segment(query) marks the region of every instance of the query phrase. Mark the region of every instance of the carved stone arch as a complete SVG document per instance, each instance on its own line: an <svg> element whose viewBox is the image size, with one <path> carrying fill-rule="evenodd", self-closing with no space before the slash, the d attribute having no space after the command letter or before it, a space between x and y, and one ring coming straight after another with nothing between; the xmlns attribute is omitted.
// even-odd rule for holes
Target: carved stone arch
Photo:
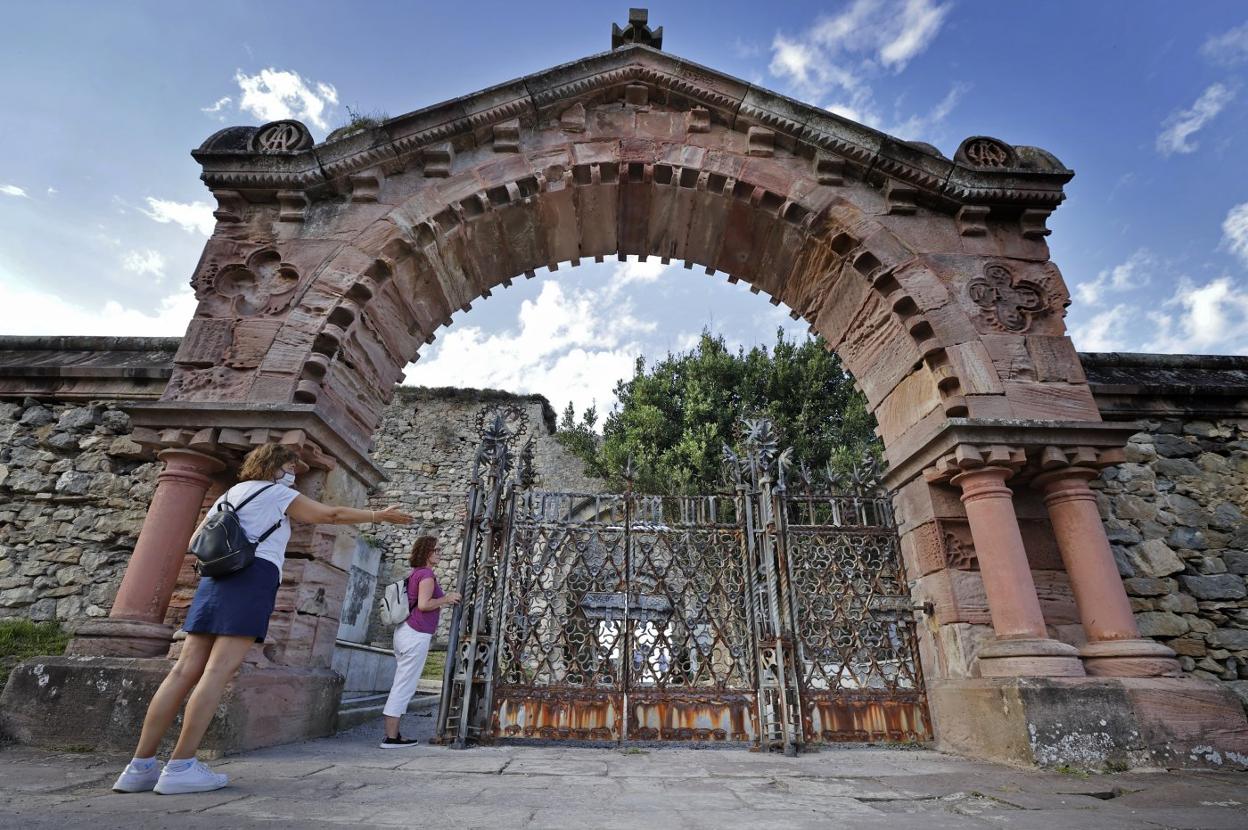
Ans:
<svg viewBox="0 0 1248 830"><path fill-rule="evenodd" d="M1077 677L1084 672L1142 676L1171 670L1172 654L1139 640L1086 479L1117 461L1130 430L1102 423L1062 319L1070 296L1047 251L1045 219L1061 202L1072 172L1044 150L977 135L949 159L930 145L906 142L644 45L641 41L309 145L291 125L226 129L193 153L218 204L217 225L193 278L199 301L162 402L135 409L136 439L176 460L157 496L181 510L150 513L116 604L150 641L169 600L169 552L189 538L207 477L260 443L276 439L296 448L310 467L299 487L315 497L359 506L383 474L368 458L370 437L404 367L461 310L520 275L614 255L652 256L741 280L824 336L863 389L879 423L913 600L926 611L920 644L936 732L948 747L966 747L971 734L1027 734L1018 714L1041 705L993 681L1006 676ZM1070 580L1105 604L1083 615L1091 643L1084 653L1052 640L1033 582L1027 549L1061 549ZM277 622L273 661L298 670L327 667L336 623L293 612ZM305 579L345 585L344 548L332 529L303 529L292 536L288 564ZM979 568L967 571L944 549L950 527L968 528ZM163 567L163 582L130 575ZM273 127L262 149L251 140Z"/></svg>
<svg viewBox="0 0 1248 830"><path fill-rule="evenodd" d="M750 288L788 306L840 351L874 407L881 406L889 392L918 369L926 374L909 382L939 396L944 415L966 415L958 372L942 349L957 343L943 340L924 315L949 303L949 293L931 269L919 267L916 254L881 224L845 199L776 192L764 186L782 179L775 160L744 158L754 166L735 179L691 164L679 166L636 155L628 162L607 161L500 171L465 170L438 187L460 198L439 200L418 193L361 231L322 269L323 281L346 283L345 273L402 257L408 273L385 295L369 293L368 308L390 320L393 343L388 354L413 359L420 342L428 342L451 315L520 274L585 258L629 254L681 259L750 283ZM329 377L316 363L315 377L302 379L297 397L302 403L315 403ZM674 200L682 195L690 202L678 238L665 235ZM320 339L341 344L346 333L327 318ZM335 400L361 399L363 390L330 392ZM735 238L715 238L725 222L736 222ZM350 371L337 373L344 385L355 381ZM596 235L585 230L605 212ZM383 248L400 253L373 261ZM366 417L358 421L365 430L374 426Z"/></svg>

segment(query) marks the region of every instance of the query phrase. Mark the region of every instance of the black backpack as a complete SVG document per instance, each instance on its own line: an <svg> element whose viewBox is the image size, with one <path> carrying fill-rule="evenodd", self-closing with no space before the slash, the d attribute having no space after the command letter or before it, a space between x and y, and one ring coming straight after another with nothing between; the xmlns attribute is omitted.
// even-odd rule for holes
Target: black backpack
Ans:
<svg viewBox="0 0 1248 830"><path fill-rule="evenodd" d="M189 552L198 558L197 569L201 575L216 578L225 577L243 570L253 563L257 546L281 526L281 519L265 532L254 542L250 541L237 514L254 498L275 484L270 484L261 488L234 507L228 502L228 491L217 511L208 517L190 545Z"/></svg>

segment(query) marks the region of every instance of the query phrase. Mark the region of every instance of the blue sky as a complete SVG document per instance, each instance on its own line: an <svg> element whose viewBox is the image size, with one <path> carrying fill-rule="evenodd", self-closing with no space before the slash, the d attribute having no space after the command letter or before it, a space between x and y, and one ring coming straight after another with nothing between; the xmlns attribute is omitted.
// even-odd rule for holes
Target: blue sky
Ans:
<svg viewBox="0 0 1248 830"><path fill-rule="evenodd" d="M846 2L650 3L651 24L664 26L665 50L952 154L964 136L983 134L1047 149L1076 171L1066 202L1051 218L1051 251L1075 297L1067 321L1080 349L1248 354L1248 5L1242 2L1086 2L1002 3L983 0L853 0ZM627 3L552 3L8 2L0 45L0 333L180 335L193 309L187 283L211 226L211 199L188 152L219 127L298 116L320 138L347 119L347 108L393 116L608 48L611 22L626 22ZM411 382L488 386L545 394L556 404L610 406L614 381L629 372L634 358L686 347L704 326L744 345L772 341L778 324L802 332L781 310L717 277L651 262L590 264L519 282L457 317L408 373Z"/></svg>

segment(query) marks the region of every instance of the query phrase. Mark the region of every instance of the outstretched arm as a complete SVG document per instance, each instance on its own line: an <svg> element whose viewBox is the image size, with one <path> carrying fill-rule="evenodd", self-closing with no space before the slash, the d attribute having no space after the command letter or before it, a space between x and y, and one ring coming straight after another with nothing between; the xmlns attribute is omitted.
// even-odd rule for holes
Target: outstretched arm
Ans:
<svg viewBox="0 0 1248 830"><path fill-rule="evenodd" d="M353 524L374 523L409 524L412 520L411 516L400 511L396 504L381 510L367 510L342 506L331 506L313 500L301 494L292 501L286 511L288 516L297 521L314 524Z"/></svg>

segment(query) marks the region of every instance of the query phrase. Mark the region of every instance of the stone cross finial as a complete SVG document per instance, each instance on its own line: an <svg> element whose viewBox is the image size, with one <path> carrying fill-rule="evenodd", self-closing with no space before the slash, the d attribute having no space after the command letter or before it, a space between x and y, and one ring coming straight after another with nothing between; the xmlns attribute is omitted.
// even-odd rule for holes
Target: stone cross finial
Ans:
<svg viewBox="0 0 1248 830"><path fill-rule="evenodd" d="M622 29L616 24L612 23L612 50L631 44L639 44L649 46L656 49L662 49L662 26L652 30L648 25L648 9L642 8L630 8L628 25Z"/></svg>

